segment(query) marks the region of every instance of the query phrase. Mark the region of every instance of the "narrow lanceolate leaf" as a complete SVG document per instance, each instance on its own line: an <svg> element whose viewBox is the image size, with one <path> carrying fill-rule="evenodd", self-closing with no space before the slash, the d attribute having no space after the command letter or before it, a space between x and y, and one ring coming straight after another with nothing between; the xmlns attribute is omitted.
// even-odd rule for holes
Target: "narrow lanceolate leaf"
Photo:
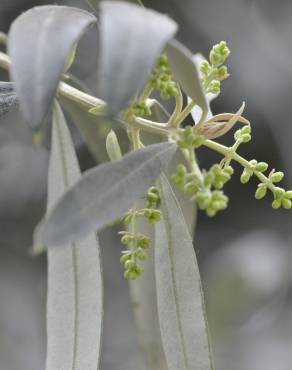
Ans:
<svg viewBox="0 0 292 370"><path fill-rule="evenodd" d="M207 114L208 110L208 105L201 85L197 68L196 63L194 62L192 53L183 45L177 41L174 40L167 44L166 51L168 56L171 68L175 77L180 84L183 90L196 104L200 106L204 114Z"/></svg>
<svg viewBox="0 0 292 370"><path fill-rule="evenodd" d="M83 370L97 370L99 361L101 340L102 322L102 284L99 249L98 241L93 233L80 243L61 245L57 248L48 249L48 291L47 314L47 359L46 370L66 369ZM80 177L80 172L70 135L60 108L55 105L53 117L53 129L52 146L49 171L48 198L48 212L60 198Z"/></svg>
<svg viewBox="0 0 292 370"><path fill-rule="evenodd" d="M209 370L213 369L208 337L208 331L203 299L199 270L191 238L180 208L171 187L166 178L162 175L160 185L163 217L156 227L155 254L156 280L159 319L163 344L169 370Z"/></svg>
<svg viewBox="0 0 292 370"><path fill-rule="evenodd" d="M12 67L11 72L12 78L15 82L15 89L20 101L20 105L24 116L28 123L34 128L40 124L50 107L53 98L61 75L64 69L67 57L73 46L79 39L90 25L96 22L96 18L89 13L77 8L62 6L39 6L31 9L19 16L13 23L9 32L8 45L8 49L12 62Z"/></svg>
<svg viewBox="0 0 292 370"><path fill-rule="evenodd" d="M213 100L219 95L209 92L205 94L205 96L208 108L208 112L206 118L209 119L213 116L210 105ZM202 114L203 113L202 108L198 105L196 105L193 109L191 113L193 119L196 125L201 120ZM200 65L205 59L202 54L194 54L192 58L196 66L198 71L199 71ZM188 100L190 101L193 99L190 97L188 97Z"/></svg>
<svg viewBox="0 0 292 370"><path fill-rule="evenodd" d="M124 108L137 92L141 90L149 74L156 59L159 55L167 41L172 38L177 29L176 23L166 16L154 11L143 8L141 6L118 1L101 3L101 43L100 78L101 90L103 97L108 103L108 114L114 116Z"/></svg>
<svg viewBox="0 0 292 370"><path fill-rule="evenodd" d="M44 232L43 237L46 245L53 246L82 239L86 235L91 231L97 230L103 227L109 223L114 219L124 214L133 204L133 202L144 195L146 191L154 182L171 159L176 150L176 145L172 143L164 143L162 144L154 144L126 155L120 160L98 166L86 172L75 186L63 196L51 213L44 228Z"/></svg>
<svg viewBox="0 0 292 370"><path fill-rule="evenodd" d="M8 82L0 82L0 118L6 114L10 111L18 106L18 100L14 91L13 84L14 83Z"/></svg>

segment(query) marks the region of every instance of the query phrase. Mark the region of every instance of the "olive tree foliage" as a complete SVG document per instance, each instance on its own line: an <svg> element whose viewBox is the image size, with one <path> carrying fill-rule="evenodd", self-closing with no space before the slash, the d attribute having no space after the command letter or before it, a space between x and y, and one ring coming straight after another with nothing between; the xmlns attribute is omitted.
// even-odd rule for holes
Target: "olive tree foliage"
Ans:
<svg viewBox="0 0 292 370"><path fill-rule="evenodd" d="M219 95L222 81L229 76L225 62L231 51L223 40L213 47L208 59L195 55L174 38L179 26L167 16L137 5L119 1L101 2L91 0L92 13L77 8L57 5L35 7L20 15L13 23L7 37L2 35L7 45L7 54L0 52L0 66L10 70L11 82L0 82L0 118L12 109L19 109L34 134L49 120L53 124L49 167L47 212L34 232L34 251L46 251L48 258L47 349L46 370L95 370L99 367L103 318L103 298L102 267L98 234L101 229L114 223L122 226L121 241L125 248L121 253L121 262L125 268L124 277L130 280L134 301L139 303L135 310L141 345L145 353L149 370L213 370L214 366L199 270L189 227L190 219L185 220L185 210L180 201L183 192L194 213L196 206L210 217L227 208L228 198L223 191L224 184L229 181L234 171L231 163L238 162L243 168L240 181L245 184L253 175L259 182L255 197L260 200L270 191L273 196L272 207L290 209L292 193L276 185L283 179L283 173L272 170L267 175L268 163L244 159L237 151L240 145L251 140L251 124L243 115L244 103L236 113L223 113L212 116L210 102ZM98 71L100 96L91 95L74 79L68 79L67 73L73 63L79 40L90 28L97 25L96 43L99 55ZM99 125L108 131L105 143L109 160L85 172L81 173L63 109L67 110L68 104L75 109L75 122L94 156L99 150ZM209 169L201 169L195 153L205 147L216 152L223 158ZM243 126L234 133L235 142L230 148L214 141L233 128L238 121ZM127 137L130 148L127 153L119 146L119 135L122 130ZM170 99L174 104L173 112L169 115L162 103ZM183 93L189 98L184 105ZM153 255L153 260L147 261L149 255Z"/></svg>

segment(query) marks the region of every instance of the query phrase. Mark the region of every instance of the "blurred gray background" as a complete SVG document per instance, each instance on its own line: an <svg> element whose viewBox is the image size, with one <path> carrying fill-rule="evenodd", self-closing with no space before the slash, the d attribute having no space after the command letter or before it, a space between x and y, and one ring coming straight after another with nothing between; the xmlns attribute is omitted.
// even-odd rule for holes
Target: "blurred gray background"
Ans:
<svg viewBox="0 0 292 370"><path fill-rule="evenodd" d="M291 370L292 356L292 248L291 213L286 211L272 211L269 200L255 201L254 196L256 182L241 186L238 172L225 189L231 200L228 210L209 220L199 212L195 243L203 278L217 370ZM253 123L253 141L239 150L248 157L266 161L274 168L286 171L285 186L292 186L292 133L291 129L292 101L292 1L256 0L144 0L145 5L169 14L180 24L178 38L194 52L201 52L206 55L213 44L225 39L232 49L229 64L231 78L224 83L223 92L213 105L213 113L235 112L244 100L247 107L244 115ZM39 370L45 368L45 329L46 263L45 256L32 257L30 253L33 228L44 213L46 198L46 182L49 144L46 139L41 147L32 144L31 134L16 110L0 121L0 370ZM143 360L139 352L127 284L122 277L122 268L119 263L120 244L113 231L107 230L102 233L102 253L105 266L105 328L101 370L144 370ZM96 92L97 32L93 30L82 40L73 71L93 92ZM85 1L62 1L0 0L0 30L6 32L14 18L29 7L50 3L58 3L87 8ZM72 127L75 140L83 170L95 164L77 130ZM205 149L199 153L201 165L206 166L219 158ZM232 134L223 141L232 144ZM1 71L1 80L8 79L7 75ZM105 154L101 148L100 161L104 160Z"/></svg>

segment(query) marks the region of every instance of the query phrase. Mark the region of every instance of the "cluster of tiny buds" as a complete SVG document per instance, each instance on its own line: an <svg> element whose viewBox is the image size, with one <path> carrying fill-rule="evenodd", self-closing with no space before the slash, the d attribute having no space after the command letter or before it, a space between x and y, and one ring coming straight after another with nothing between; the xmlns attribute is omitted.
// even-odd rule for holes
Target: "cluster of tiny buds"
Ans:
<svg viewBox="0 0 292 370"><path fill-rule="evenodd" d="M238 142L245 143L249 142L251 139L251 126L249 125L247 125L242 128L236 131L234 135L234 139Z"/></svg>
<svg viewBox="0 0 292 370"><path fill-rule="evenodd" d="M182 149L184 149L199 148L202 144L204 140L203 136L197 135L196 135L194 131L192 126L186 126L184 130L180 133L180 138L177 142L178 147Z"/></svg>
<svg viewBox="0 0 292 370"><path fill-rule="evenodd" d="M227 67L223 65L228 57L230 53L230 51L225 41L221 41L221 42L215 45L210 52L209 58L209 62L206 60L202 62L200 66L201 78L203 87L206 92L210 92L215 94L219 94L221 86L221 81L225 80L229 75Z"/></svg>
<svg viewBox="0 0 292 370"><path fill-rule="evenodd" d="M178 92L178 88L176 82L173 80L169 65L168 59L166 54L162 54L159 58L153 71L150 77L150 84L152 88L159 91L162 99L167 100L171 97L177 96Z"/></svg>
<svg viewBox="0 0 292 370"><path fill-rule="evenodd" d="M144 234L132 232L123 231L119 233L122 235L121 243L128 246L127 250L123 251L120 261L124 266L125 270L124 275L125 278L134 280L138 278L144 271L143 267L137 262L147 260L146 250L151 246L151 239ZM157 208L160 204L160 196L157 188L153 186L148 191L145 198L147 208L143 209L131 210L122 218L122 222L126 225L129 225L134 222L137 216L142 216L148 219L149 224L153 225L160 220L161 212Z"/></svg>
<svg viewBox="0 0 292 370"><path fill-rule="evenodd" d="M265 181L259 183L257 189L255 193L255 198L259 200L265 197L269 188L273 195L274 199L271 206L275 209L283 208L286 209L291 209L292 205L291 201L292 195L292 190L286 191L282 188L274 185L281 181L284 177L284 173L280 171L275 172L273 169L268 176L269 177L265 177ZM250 166L245 168L244 169L240 179L243 184L246 184L250 179L254 173L261 173L265 172L268 168L268 164L264 162L258 162L254 159L249 162Z"/></svg>
<svg viewBox="0 0 292 370"><path fill-rule="evenodd" d="M217 212L226 209L228 202L228 197L221 190L226 182L230 180L233 173L233 169L230 165L222 169L219 164L214 164L209 170L202 173L203 181L200 181L196 175L191 173L188 173L186 168L183 164L179 164L176 168L176 173L172 176L172 180L177 187L189 196L195 201L200 209L205 211L209 217L215 216ZM211 190L213 186L215 190Z"/></svg>
<svg viewBox="0 0 292 370"><path fill-rule="evenodd" d="M144 100L137 100L133 102L130 109L131 109L132 113L136 116L142 117L149 116L152 114L151 109L147 104L148 103Z"/></svg>

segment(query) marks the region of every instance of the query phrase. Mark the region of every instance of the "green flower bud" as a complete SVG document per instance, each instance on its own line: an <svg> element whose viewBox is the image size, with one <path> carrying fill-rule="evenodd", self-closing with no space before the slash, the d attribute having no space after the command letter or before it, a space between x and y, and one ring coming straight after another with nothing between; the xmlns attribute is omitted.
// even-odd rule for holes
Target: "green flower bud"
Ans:
<svg viewBox="0 0 292 370"><path fill-rule="evenodd" d="M274 190L274 195L277 199L279 198L283 198L285 194L285 193L284 189L279 187L275 187Z"/></svg>
<svg viewBox="0 0 292 370"><path fill-rule="evenodd" d="M264 162L259 162L256 166L256 170L260 172L263 172L267 170L268 166L268 164Z"/></svg>
<svg viewBox="0 0 292 370"><path fill-rule="evenodd" d="M273 183L277 183L281 181L283 179L284 175L284 173L279 171L280 172L276 172L272 174L270 178Z"/></svg>
<svg viewBox="0 0 292 370"><path fill-rule="evenodd" d="M134 238L135 237L131 234L126 234L122 236L121 241L122 244L127 245L133 242Z"/></svg>
<svg viewBox="0 0 292 370"><path fill-rule="evenodd" d="M196 184L194 182L190 182L186 184L185 184L184 188L184 192L189 195L191 195L195 193L196 193L197 189L198 189Z"/></svg>
<svg viewBox="0 0 292 370"><path fill-rule="evenodd" d="M234 138L235 140L239 140L240 139L242 134L241 131L242 130L237 130L234 134Z"/></svg>
<svg viewBox="0 0 292 370"><path fill-rule="evenodd" d="M213 183L214 188L217 189L222 189L223 185L224 187L224 182L220 180L215 180Z"/></svg>
<svg viewBox="0 0 292 370"><path fill-rule="evenodd" d="M182 176L186 176L185 175L187 171L186 167L182 164L178 164L180 165L177 165L176 170L177 174Z"/></svg>
<svg viewBox="0 0 292 370"><path fill-rule="evenodd" d="M208 207L206 211L206 213L208 216L209 217L214 217L216 214L216 210L212 207Z"/></svg>
<svg viewBox="0 0 292 370"><path fill-rule="evenodd" d="M244 170L240 178L241 183L244 184L248 183L248 182L250 179L251 175L248 171Z"/></svg>
<svg viewBox="0 0 292 370"><path fill-rule="evenodd" d="M292 190L288 190L290 191L286 191L284 196L285 196L286 199L291 199L292 197Z"/></svg>
<svg viewBox="0 0 292 370"><path fill-rule="evenodd" d="M131 279L131 271L127 270L126 270L123 275L124 275L124 278L129 279Z"/></svg>
<svg viewBox="0 0 292 370"><path fill-rule="evenodd" d="M249 125L244 126L241 130L241 133L244 134L250 134L251 132L251 126Z"/></svg>
<svg viewBox="0 0 292 370"><path fill-rule="evenodd" d="M125 269L130 270L132 270L136 268L136 264L135 262L131 260L127 260L124 265L125 267Z"/></svg>
<svg viewBox="0 0 292 370"><path fill-rule="evenodd" d="M259 184L261 185L257 188L255 195L255 198L259 200L265 197L265 196L267 192L267 187L265 185L261 186L263 184Z"/></svg>
<svg viewBox="0 0 292 370"><path fill-rule="evenodd" d="M132 256L131 252L126 252L128 253L124 253L120 258L120 262L123 264L130 259L131 259L131 254Z"/></svg>
<svg viewBox="0 0 292 370"><path fill-rule="evenodd" d="M145 260L147 259L147 255L141 250L139 250L136 254L137 258L140 260Z"/></svg>
<svg viewBox="0 0 292 370"><path fill-rule="evenodd" d="M207 91L208 92L210 92L214 94L219 94L220 92L221 85L220 81L216 80L213 80L209 85Z"/></svg>
<svg viewBox="0 0 292 370"><path fill-rule="evenodd" d="M211 200L209 195L200 191L196 195L196 200L198 205L200 209L205 210L208 206L210 204L210 200Z"/></svg>
<svg viewBox="0 0 292 370"><path fill-rule="evenodd" d="M206 60L205 60L201 63L200 68L200 72L203 74L201 75L207 76L209 73L211 68L209 62Z"/></svg>
<svg viewBox="0 0 292 370"><path fill-rule="evenodd" d="M213 66L218 66L224 63L229 55L230 53L230 51L225 41L222 41L218 44L214 45L210 53L210 60Z"/></svg>
<svg viewBox="0 0 292 370"><path fill-rule="evenodd" d="M221 80L225 79L229 76L227 67L226 66L222 66L218 68L218 78Z"/></svg>
<svg viewBox="0 0 292 370"><path fill-rule="evenodd" d="M272 203L272 208L275 209L279 209L281 207L281 203L282 203L280 199L275 199Z"/></svg>
<svg viewBox="0 0 292 370"><path fill-rule="evenodd" d="M258 163L257 160L253 159L254 160L249 161L249 164L253 167L255 167L257 164Z"/></svg>
<svg viewBox="0 0 292 370"><path fill-rule="evenodd" d="M138 276L139 276L144 272L144 268L142 266L136 265L136 266L135 270Z"/></svg>
<svg viewBox="0 0 292 370"><path fill-rule="evenodd" d="M122 221L124 225L129 225L132 221L133 216L132 214L129 214L125 215L125 216Z"/></svg>
<svg viewBox="0 0 292 370"><path fill-rule="evenodd" d="M242 142L245 143L249 142L251 139L251 135L249 134L243 134L241 137Z"/></svg>
<svg viewBox="0 0 292 370"><path fill-rule="evenodd" d="M282 199L281 203L283 208L287 209L291 209L292 205L291 201L289 199L283 198L285 199Z"/></svg>
<svg viewBox="0 0 292 370"><path fill-rule="evenodd" d="M137 246L142 248L144 249L148 249L151 243L151 239L148 237L144 235L139 235L137 241Z"/></svg>
<svg viewBox="0 0 292 370"><path fill-rule="evenodd" d="M213 182L215 178L214 174L212 173L214 172L210 172L210 171L204 174L204 182L205 186L210 186Z"/></svg>
<svg viewBox="0 0 292 370"><path fill-rule="evenodd" d="M229 165L225 167L224 170L224 171L230 175L230 176L233 175L234 171L233 167L230 165Z"/></svg>

